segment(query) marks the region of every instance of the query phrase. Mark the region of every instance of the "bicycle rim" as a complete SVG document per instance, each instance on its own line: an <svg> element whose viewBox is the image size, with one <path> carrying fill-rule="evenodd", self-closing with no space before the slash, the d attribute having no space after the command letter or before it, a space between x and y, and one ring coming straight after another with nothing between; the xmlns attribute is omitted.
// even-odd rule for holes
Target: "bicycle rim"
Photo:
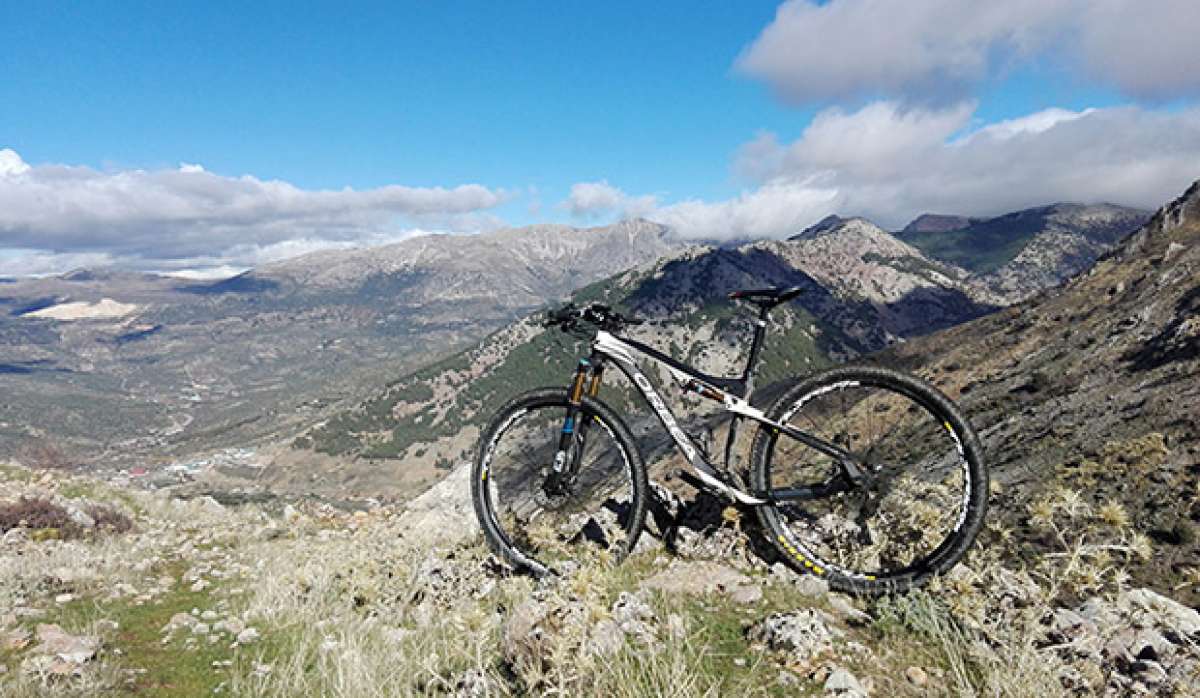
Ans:
<svg viewBox="0 0 1200 698"><path fill-rule="evenodd" d="M561 571L579 562L617 562L627 554L637 531L635 466L612 426L585 407L579 426L585 433L576 474L565 492L548 492L547 483L552 472L567 410L566 399L548 399L517 407L504 415L483 450L480 471L480 487L490 535L512 563L538 574Z"/></svg>
<svg viewBox="0 0 1200 698"><path fill-rule="evenodd" d="M888 380L859 377L817 386L803 394L782 413L782 421L847 450L869 470L873 483L818 499L776 505L777 533L784 548L797 551L798 562L815 571L867 582L888 579L912 579L935 570L964 535L973 495L972 472L961 436L949 416L933 400L908 386ZM783 435L775 435L767 446L764 470L768 488L811 487L837 480L840 469L833 459Z"/></svg>

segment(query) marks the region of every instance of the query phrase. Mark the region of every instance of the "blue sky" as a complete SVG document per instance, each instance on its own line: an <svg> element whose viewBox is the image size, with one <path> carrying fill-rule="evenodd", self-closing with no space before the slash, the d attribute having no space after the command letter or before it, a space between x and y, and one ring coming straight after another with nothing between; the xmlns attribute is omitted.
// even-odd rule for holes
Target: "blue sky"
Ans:
<svg viewBox="0 0 1200 698"><path fill-rule="evenodd" d="M778 2L462 3L7 3L0 13L0 273L45 273L84 263L166 269L239 268L311 248L383 242L426 229L470 232L543 220L596 225L634 214L662 221L690 238L781 236L830 212L867 215L893 228L926 209L981 214L1063 198L1155 206L1200 173L1200 120L1194 106L1200 79L1173 66L1200 62L1192 37L1200 34L1200 12L1193 1L1165 0L1149 9L1121 0L1102 12L1082 0L1016 0L983 13L967 0L840 0L820 5L794 0L781 8ZM1092 142L1111 153L1097 158Z"/></svg>
<svg viewBox="0 0 1200 698"><path fill-rule="evenodd" d="M774 15L775 2L627 3L601 11L593 3L361 3L347 9L324 3L214 3L93 3L73 7L52 3L3 17L9 35L0 102L24 107L0 112L0 135L29 162L49 161L107 167L174 167L180 162L196 162L215 172L284 179L306 188L372 187L393 183L449 186L468 181L503 188L536 186L549 198L562 198L571 182L607 178L633 190L707 196L730 192L729 154L758 128L797 133L805 115L776 103L762 85L730 75L734 57Z"/></svg>

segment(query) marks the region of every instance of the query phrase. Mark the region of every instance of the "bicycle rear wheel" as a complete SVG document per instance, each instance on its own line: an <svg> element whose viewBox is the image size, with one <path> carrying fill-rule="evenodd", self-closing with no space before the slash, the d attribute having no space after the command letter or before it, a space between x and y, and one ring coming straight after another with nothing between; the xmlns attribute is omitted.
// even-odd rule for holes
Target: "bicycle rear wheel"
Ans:
<svg viewBox="0 0 1200 698"><path fill-rule="evenodd" d="M568 392L558 389L539 389L520 395L502 408L483 434L473 472L472 491L475 510L488 543L497 554L514 567L539 575L566 570L571 564L591 560L619 562L631 551L644 524L647 486L646 470L628 429L612 410L598 400L584 397L577 424L565 426L573 431L578 452L577 467L556 487L551 478L569 407Z"/></svg>
<svg viewBox="0 0 1200 698"><path fill-rule="evenodd" d="M927 581L930 576L946 571L964 555L981 527L986 508L988 477L979 443L969 424L949 399L921 379L883 368L846 366L809 378L785 393L768 412L768 417L845 449L867 474L862 482L852 484L834 459L768 426L758 430L752 452L751 486L760 493L791 488L827 488L827 495L758 507L759 516L778 550L796 567L825 576L835 589L857 593L899 592Z"/></svg>

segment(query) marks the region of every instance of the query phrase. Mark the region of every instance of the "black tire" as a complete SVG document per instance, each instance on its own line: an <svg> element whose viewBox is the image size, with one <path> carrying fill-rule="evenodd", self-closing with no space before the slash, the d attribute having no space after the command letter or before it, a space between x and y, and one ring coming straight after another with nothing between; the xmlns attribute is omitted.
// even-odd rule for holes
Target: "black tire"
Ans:
<svg viewBox="0 0 1200 698"><path fill-rule="evenodd" d="M570 564L600 555L614 563L622 561L635 546L644 525L648 486L645 465L627 426L611 408L595 398L583 397L579 424L589 424L576 487L567 495L548 498L543 488L544 474L556 451L558 436L569 405L567 392L557 388L543 388L526 392L503 405L481 436L472 474L472 496L476 514L491 549L512 567L539 576L562 571ZM554 526L544 521L558 511L569 519L548 537L543 528L539 539L530 533L537 526ZM563 527L571 527L581 523L579 530L564 534ZM551 420L552 431L543 428L545 420ZM508 457L509 445L520 450ZM607 529L597 519L604 518Z"/></svg>
<svg viewBox="0 0 1200 698"><path fill-rule="evenodd" d="M946 396L920 378L878 367L839 367L805 379L779 397L767 412L768 418L842 445L881 474L872 497L855 489L821 499L759 506L758 516L774 545L793 568L822 575L834 589L857 594L900 593L950 569L968 551L983 523L987 505L988 475L979 441L967 420ZM752 445L751 484L755 492L827 483L836 469L832 460L765 425L759 428ZM906 519L913 531L899 530Z"/></svg>

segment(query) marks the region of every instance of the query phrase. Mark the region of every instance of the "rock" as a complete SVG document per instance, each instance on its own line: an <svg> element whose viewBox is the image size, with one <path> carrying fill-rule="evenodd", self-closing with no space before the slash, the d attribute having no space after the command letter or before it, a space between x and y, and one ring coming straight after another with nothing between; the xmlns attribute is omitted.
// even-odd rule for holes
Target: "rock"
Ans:
<svg viewBox="0 0 1200 698"><path fill-rule="evenodd" d="M191 630L193 635L208 635L210 631L210 626L207 624L202 622L198 622L193 625Z"/></svg>
<svg viewBox="0 0 1200 698"><path fill-rule="evenodd" d="M190 629L196 622L195 618L187 613L181 612L173 615L166 625L161 630L162 633L169 633L179 629Z"/></svg>
<svg viewBox="0 0 1200 698"><path fill-rule="evenodd" d="M1075 610L1082 618L1090 622L1102 632L1118 626L1122 623L1120 616L1112 606L1104 600L1097 597L1091 597Z"/></svg>
<svg viewBox="0 0 1200 698"><path fill-rule="evenodd" d="M33 651L39 654L50 655L64 662L76 665L83 664L94 657L101 644L100 638L89 636L73 636L63 631L59 626L51 624L38 624L36 634L40 644Z"/></svg>
<svg viewBox="0 0 1200 698"><path fill-rule="evenodd" d="M1060 608L1055 610L1050 625L1050 633L1053 640L1057 642L1068 643L1077 643L1085 638L1098 636L1099 630L1095 622L1070 609Z"/></svg>
<svg viewBox="0 0 1200 698"><path fill-rule="evenodd" d="M55 603L59 605L63 605L68 604L75 600L74 595L69 593L59 594L60 595L55 596Z"/></svg>
<svg viewBox="0 0 1200 698"><path fill-rule="evenodd" d="M214 632L225 632L236 637L239 634L245 629L245 625L243 621L236 617L231 617L216 623L213 627Z"/></svg>
<svg viewBox="0 0 1200 698"><path fill-rule="evenodd" d="M725 564L712 561L676 561L660 572L641 583L643 589L654 589L668 593L698 595L714 593L725 593L739 603L753 603L762 598L761 588L750 578Z"/></svg>
<svg viewBox="0 0 1200 698"><path fill-rule="evenodd" d="M756 603L762 599L763 593L760 587L756 585L746 585L735 588L729 595L731 600L741 605L750 605Z"/></svg>
<svg viewBox="0 0 1200 698"><path fill-rule="evenodd" d="M285 505L282 514L282 516L284 523L290 526L294 526L301 520L301 515L291 503Z"/></svg>
<svg viewBox="0 0 1200 698"><path fill-rule="evenodd" d="M72 522L81 527L87 529L95 528L96 524L94 518L79 508L74 506L66 508L68 517Z"/></svg>
<svg viewBox="0 0 1200 698"><path fill-rule="evenodd" d="M1200 612L1146 588L1141 588L1125 592L1118 596L1117 603L1118 608L1134 612L1140 611L1150 616L1159 624L1190 638L1200 638Z"/></svg>
<svg viewBox="0 0 1200 698"><path fill-rule="evenodd" d="M633 636L647 643L655 641L655 634L653 628L650 624L656 618L653 610L646 601L646 592L642 591L635 594L621 592L611 610L612 619L624 634Z"/></svg>
<svg viewBox="0 0 1200 698"><path fill-rule="evenodd" d="M828 596L830 607L839 618L854 625L864 625L872 621L871 616L863 611L855 607L848 597L843 594L833 594Z"/></svg>
<svg viewBox="0 0 1200 698"><path fill-rule="evenodd" d="M805 608L789 613L777 613L769 616L750 628L747 635L751 641L764 644L772 650L786 652L794 662L804 664L816 657L831 650L833 640L842 634L835 628L829 628L828 617L819 610Z"/></svg>
<svg viewBox="0 0 1200 698"><path fill-rule="evenodd" d="M927 685L928 680L928 675L921 667L915 666L910 666L905 671L905 677L909 682L918 687Z"/></svg>
<svg viewBox="0 0 1200 698"><path fill-rule="evenodd" d="M252 627L248 627L237 634L236 640L239 645L251 644L259 640L261 636L258 630Z"/></svg>
<svg viewBox="0 0 1200 698"><path fill-rule="evenodd" d="M1127 646L1127 651L1137 659L1144 660L1158 661L1174 651L1174 646L1163 635L1152 629L1141 629Z"/></svg>
<svg viewBox="0 0 1200 698"><path fill-rule="evenodd" d="M795 579L794 585L800 593L807 596L820 597L827 595L829 592L829 584L825 579L814 574L793 574L792 575Z"/></svg>
<svg viewBox="0 0 1200 698"><path fill-rule="evenodd" d="M823 686L825 691L834 695L849 698L865 697L867 694L863 687L855 676L845 669L839 667L834 669L827 678Z"/></svg>
<svg viewBox="0 0 1200 698"><path fill-rule="evenodd" d="M0 540L4 546L18 546L25 543L29 540L29 534L27 529L23 527L16 527L6 532Z"/></svg>
<svg viewBox="0 0 1200 698"><path fill-rule="evenodd" d="M453 544L467 540L479 534L480 530L470 497L470 480L471 464L463 463L431 488L411 501L397 521L406 538L420 544Z"/></svg>
<svg viewBox="0 0 1200 698"><path fill-rule="evenodd" d="M191 592L196 593L202 592L208 588L212 584L205 579L199 579L192 584L189 588Z"/></svg>

